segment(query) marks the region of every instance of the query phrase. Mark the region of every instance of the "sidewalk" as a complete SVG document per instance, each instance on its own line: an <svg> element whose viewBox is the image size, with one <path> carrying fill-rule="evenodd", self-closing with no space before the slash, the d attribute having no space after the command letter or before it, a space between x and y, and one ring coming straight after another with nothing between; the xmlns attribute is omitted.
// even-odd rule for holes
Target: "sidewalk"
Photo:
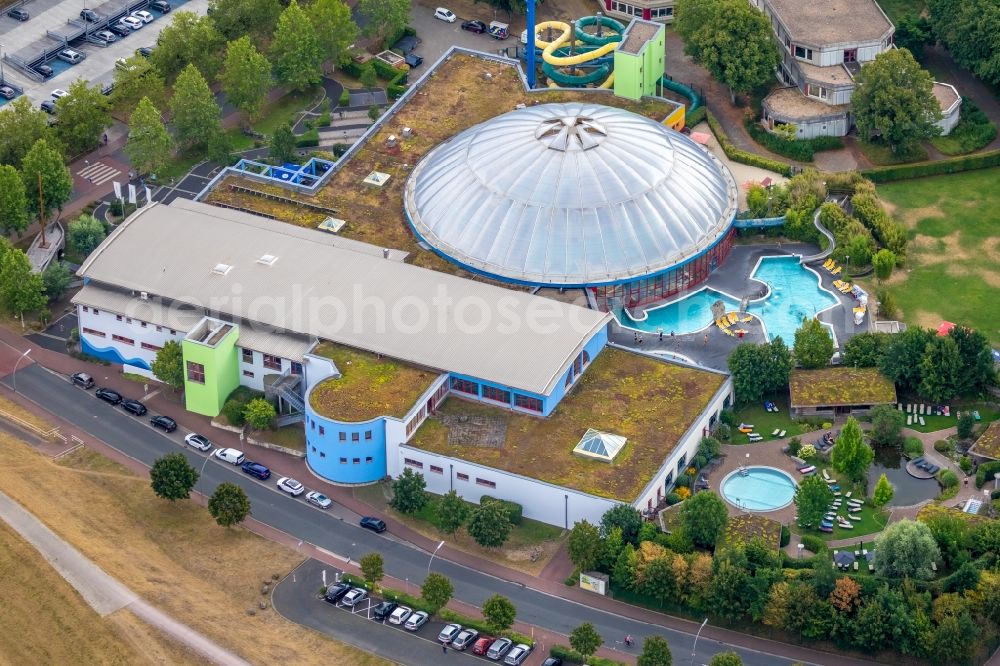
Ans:
<svg viewBox="0 0 1000 666"><path fill-rule="evenodd" d="M177 401L167 398L161 390L144 400L151 413L163 413L175 418L181 429L203 433L219 446L241 448L251 458L271 468L275 476L291 476L322 492L346 508L360 515L369 515L387 520L393 535L427 552L433 552L438 542L418 533L354 498L351 489L324 482L311 474L303 460L241 442L237 434L212 428L208 417L185 411ZM563 584L562 580L569 574L555 571L560 565L549 564L545 572L558 580L538 578L452 548L446 544L438 553L438 557L497 578L616 615L694 635L700 623L627 604ZM702 632L702 639L722 642L761 652L808 663L850 666L871 663L855 658L832 654L709 625ZM63 354L33 347L29 360L65 375L83 371L91 374L98 384L120 391L127 397L142 397L142 385L121 376L120 368L90 364ZM141 474L149 472L143 465L60 421L57 416L4 389L4 395L60 426L65 435L76 434L94 448ZM9 374L19 354L31 344L11 331L0 328L0 377ZM298 539L250 520L246 526L255 531L297 548ZM304 543L300 551L311 556L315 550ZM470 605L455 608L468 613L474 610ZM521 630L530 633L531 627L520 625ZM336 557L333 562L344 564ZM26 359L18 368L25 367Z"/></svg>

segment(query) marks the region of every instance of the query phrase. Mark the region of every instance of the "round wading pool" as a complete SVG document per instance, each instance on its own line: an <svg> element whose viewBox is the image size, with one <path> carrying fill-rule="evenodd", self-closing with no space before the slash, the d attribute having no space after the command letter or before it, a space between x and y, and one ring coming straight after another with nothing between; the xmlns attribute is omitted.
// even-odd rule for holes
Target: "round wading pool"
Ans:
<svg viewBox="0 0 1000 666"><path fill-rule="evenodd" d="M737 469L725 477L721 485L721 494L726 501L742 510L754 512L765 512L777 510L786 507L792 502L796 487L796 483L790 475L774 467L752 466Z"/></svg>

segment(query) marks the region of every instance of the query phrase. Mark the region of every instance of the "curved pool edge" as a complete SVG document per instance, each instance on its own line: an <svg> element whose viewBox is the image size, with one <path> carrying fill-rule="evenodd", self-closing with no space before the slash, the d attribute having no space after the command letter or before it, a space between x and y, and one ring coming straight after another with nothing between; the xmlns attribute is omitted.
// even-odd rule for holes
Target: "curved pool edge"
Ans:
<svg viewBox="0 0 1000 666"><path fill-rule="evenodd" d="M770 508L760 509L754 509L744 506L740 503L730 500L725 491L726 484L734 475L738 475L742 469L739 467L731 471L723 478L718 487L721 498L728 504L742 511L750 513L768 513L786 508L794 503L794 493L799 485L794 477L786 471L776 467L765 465L752 465L745 468L750 471L757 470L767 470L776 472L784 476L791 482L793 490L792 495L788 502L781 505Z"/></svg>

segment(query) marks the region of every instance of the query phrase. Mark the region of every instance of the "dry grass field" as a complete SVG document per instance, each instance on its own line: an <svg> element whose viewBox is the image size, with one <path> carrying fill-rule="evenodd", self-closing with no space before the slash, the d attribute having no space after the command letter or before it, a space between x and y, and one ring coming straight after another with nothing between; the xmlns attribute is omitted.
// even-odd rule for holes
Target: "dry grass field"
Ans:
<svg viewBox="0 0 1000 666"><path fill-rule="evenodd" d="M249 616L246 611L260 603L262 582L290 571L301 558L292 550L241 529L223 529L216 525L205 509L187 500L171 504L154 496L146 480L90 450L82 449L56 463L17 440L0 432L0 456L6 462L0 471L0 490L14 498L93 561L156 606L254 663L331 663L369 666L386 662L284 620L270 609ZM36 553L30 552L14 558L21 566L9 567L7 555L0 554L0 580L12 575L16 581L39 580L3 586L7 603L0 613L4 636L25 635L15 646L0 640L0 663L143 663L134 650L153 663L195 663L169 644L146 638L151 629L129 614L120 612L102 621L77 597L78 605L61 604L54 595L59 581L44 582L25 567L41 568L58 577ZM41 648L52 650L52 658L24 658L17 650ZM8 621L6 615L27 617L23 634ZM80 643L90 650L93 658L82 658ZM0 532L4 545L11 541L6 532ZM121 636L137 638L124 643ZM67 586L63 593L76 596Z"/></svg>

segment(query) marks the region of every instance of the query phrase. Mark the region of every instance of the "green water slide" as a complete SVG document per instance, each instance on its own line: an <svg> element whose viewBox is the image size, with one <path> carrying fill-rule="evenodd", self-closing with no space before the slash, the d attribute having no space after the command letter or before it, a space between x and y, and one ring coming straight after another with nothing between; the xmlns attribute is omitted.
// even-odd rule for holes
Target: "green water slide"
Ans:
<svg viewBox="0 0 1000 666"><path fill-rule="evenodd" d="M599 46L614 42L621 42L621 36L625 30L625 26L618 21L606 16L587 16L579 19L576 23L576 38L585 43ZM611 29L600 37L595 34L584 31L583 28L598 25L599 22L602 28Z"/></svg>
<svg viewBox="0 0 1000 666"><path fill-rule="evenodd" d="M690 113L698 108L702 105L702 100L699 94L690 87L672 80L665 76L660 79L661 85L665 88L686 97L690 100L686 113Z"/></svg>

